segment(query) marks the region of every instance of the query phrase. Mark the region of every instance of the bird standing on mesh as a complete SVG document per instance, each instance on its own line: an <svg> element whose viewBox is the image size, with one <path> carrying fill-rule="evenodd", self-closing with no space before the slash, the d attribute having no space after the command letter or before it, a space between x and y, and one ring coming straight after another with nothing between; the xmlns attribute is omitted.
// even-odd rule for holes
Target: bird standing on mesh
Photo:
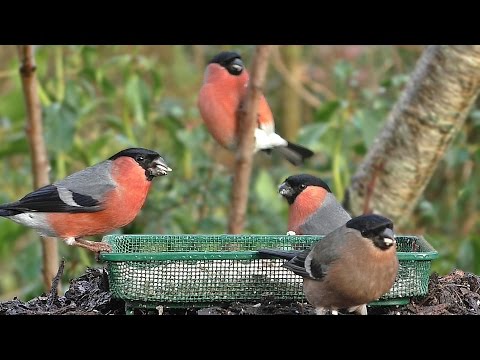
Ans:
<svg viewBox="0 0 480 360"><path fill-rule="evenodd" d="M154 177L167 175L171 170L160 155L156 151L140 148L130 148L119 152L108 159L102 162L70 175L64 179L38 189L28 194L18 201L0 205L0 216L4 217L21 224L35 229L43 236L61 237L67 244L82 247L94 252L107 251L112 250L107 243L88 241L82 237L106 233L127 225L137 216L145 201Z"/></svg>
<svg viewBox="0 0 480 360"><path fill-rule="evenodd" d="M367 314L367 303L376 300L390 290L394 283L398 270L398 261L392 221L382 216L371 214L354 218L330 233L306 250L302 251L287 251L271 249L259 249L260 254L278 257L288 260L282 266L292 271L303 278L303 288L306 299L314 307L317 314L325 314L329 309L335 314L344 309L363 315Z"/></svg>
<svg viewBox="0 0 480 360"><path fill-rule="evenodd" d="M289 177L280 185L278 191L289 202L289 209L288 228L289 232L299 235L326 235L345 223L352 218L337 200L326 183L319 178L308 174L298 174Z"/></svg>

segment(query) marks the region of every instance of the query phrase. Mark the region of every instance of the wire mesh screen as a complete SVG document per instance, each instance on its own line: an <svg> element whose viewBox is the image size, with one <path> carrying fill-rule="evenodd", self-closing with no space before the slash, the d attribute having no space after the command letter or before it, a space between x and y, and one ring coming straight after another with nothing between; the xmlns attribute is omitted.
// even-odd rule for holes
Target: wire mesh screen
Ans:
<svg viewBox="0 0 480 360"><path fill-rule="evenodd" d="M321 240L322 236L241 235L110 235L103 239L112 246L112 253L101 253L101 259L107 262L111 290L114 296L129 301L138 301L150 304L161 304L173 306L187 305L191 306L234 301L262 301L266 299L281 301L304 301L302 278L281 266L285 261L281 259L261 258L256 251L261 248L271 248L289 250L302 250L308 248L317 241ZM427 292L430 269L430 261L437 253L422 237L408 236L397 236L397 246L400 265L398 276L393 287L382 299L391 299L422 295Z"/></svg>
<svg viewBox="0 0 480 360"><path fill-rule="evenodd" d="M323 236L298 236L276 235L195 235L188 234L180 235L146 235L111 235L105 236L103 241L108 242L112 247L112 253L154 253L163 252L212 251L224 252L233 251L253 251L262 248L276 248L290 250L301 250L307 248L317 241L323 238Z"/></svg>
<svg viewBox="0 0 480 360"><path fill-rule="evenodd" d="M186 303L190 304L232 301L255 301L263 299L287 299L298 300L303 298L302 287L302 279L286 269L280 268L283 260L271 259L273 260L256 259L248 260L164 261L160 265L157 261L147 262L133 262L115 263L110 269L110 274L115 286L115 296L128 300L151 301L156 301L168 303Z"/></svg>

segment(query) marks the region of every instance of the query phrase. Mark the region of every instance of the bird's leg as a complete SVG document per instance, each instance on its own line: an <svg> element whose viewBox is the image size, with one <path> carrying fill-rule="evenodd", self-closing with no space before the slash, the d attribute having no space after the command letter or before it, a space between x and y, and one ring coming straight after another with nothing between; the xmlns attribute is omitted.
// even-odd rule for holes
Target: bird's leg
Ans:
<svg viewBox="0 0 480 360"><path fill-rule="evenodd" d="M327 313L327 309L319 307L316 307L315 310L316 315L325 315Z"/></svg>
<svg viewBox="0 0 480 360"><path fill-rule="evenodd" d="M303 303L297 302L297 306L299 310L300 313L303 314L304 314L305 311Z"/></svg>
<svg viewBox="0 0 480 360"><path fill-rule="evenodd" d="M109 252L112 250L110 245L107 244L102 242L97 242L89 241L85 239L81 238L76 238L70 237L63 240L69 245L82 247L87 249L93 252L99 252L104 251Z"/></svg>
<svg viewBox="0 0 480 360"><path fill-rule="evenodd" d="M90 251L97 252L105 251L106 252L111 252L112 249L110 245L102 242L97 242L89 241L85 239L81 238L77 238L75 239L79 246L83 247L90 250Z"/></svg>
<svg viewBox="0 0 480 360"><path fill-rule="evenodd" d="M354 312L358 315L367 315L367 308L366 304L362 305L349 308L348 311L350 312Z"/></svg>

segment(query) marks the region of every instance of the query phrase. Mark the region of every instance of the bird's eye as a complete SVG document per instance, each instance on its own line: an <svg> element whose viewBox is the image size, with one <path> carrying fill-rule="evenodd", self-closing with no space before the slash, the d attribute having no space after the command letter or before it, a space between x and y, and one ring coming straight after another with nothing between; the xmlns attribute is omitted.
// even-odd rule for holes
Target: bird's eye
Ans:
<svg viewBox="0 0 480 360"><path fill-rule="evenodd" d="M137 156L136 160L139 162L141 162L145 160L146 159L142 156L141 155Z"/></svg>
<svg viewBox="0 0 480 360"><path fill-rule="evenodd" d="M301 184L300 187L301 189L305 189L307 186L305 184Z"/></svg>

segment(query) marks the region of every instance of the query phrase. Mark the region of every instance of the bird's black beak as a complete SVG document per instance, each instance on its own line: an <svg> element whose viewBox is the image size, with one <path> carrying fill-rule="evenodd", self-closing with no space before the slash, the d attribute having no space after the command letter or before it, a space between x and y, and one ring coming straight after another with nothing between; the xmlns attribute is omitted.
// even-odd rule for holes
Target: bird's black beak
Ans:
<svg viewBox="0 0 480 360"><path fill-rule="evenodd" d="M293 188L287 183L285 182L281 184L278 189L279 194L287 198L287 199L292 196L293 196L294 191Z"/></svg>
<svg viewBox="0 0 480 360"><path fill-rule="evenodd" d="M166 164L165 160L161 157L159 157L152 161L150 166L148 170L150 175L155 177L156 176L163 176L169 174L167 173L172 171L172 169Z"/></svg>
<svg viewBox="0 0 480 360"><path fill-rule="evenodd" d="M385 230L380 234L383 238L384 239L384 243L388 246L391 246L395 244L396 242L393 230L389 228L385 228Z"/></svg>
<svg viewBox="0 0 480 360"><path fill-rule="evenodd" d="M242 60L238 58L235 58L231 64L231 67L237 71L239 72L243 69L244 65Z"/></svg>

